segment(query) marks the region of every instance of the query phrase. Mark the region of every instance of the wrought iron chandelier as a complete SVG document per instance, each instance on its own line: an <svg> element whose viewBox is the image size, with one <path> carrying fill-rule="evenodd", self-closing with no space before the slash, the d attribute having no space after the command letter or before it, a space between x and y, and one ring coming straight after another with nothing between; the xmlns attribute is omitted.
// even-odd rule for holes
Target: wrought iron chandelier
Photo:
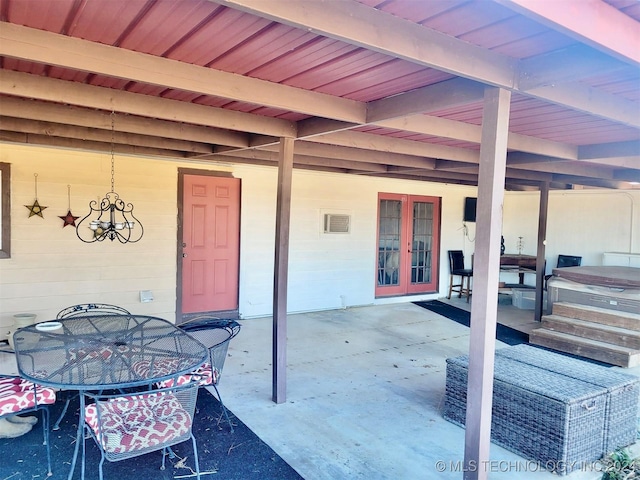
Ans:
<svg viewBox="0 0 640 480"><path fill-rule="evenodd" d="M144 230L142 224L133 214L133 204L124 202L114 190L115 165L114 152L115 112L111 112L111 189L99 203L94 199L89 203L90 210L88 214L80 220L76 227L76 233L79 239L86 243L102 242L106 239L113 241L117 239L121 243L136 243L142 238Z"/></svg>

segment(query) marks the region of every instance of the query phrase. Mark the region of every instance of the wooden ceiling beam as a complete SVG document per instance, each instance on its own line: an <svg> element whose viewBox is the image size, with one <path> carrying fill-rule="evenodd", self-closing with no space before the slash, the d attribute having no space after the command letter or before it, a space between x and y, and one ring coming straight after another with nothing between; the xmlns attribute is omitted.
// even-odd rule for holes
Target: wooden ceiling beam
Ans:
<svg viewBox="0 0 640 480"><path fill-rule="evenodd" d="M453 160L466 161L475 163L478 162L479 153L477 151L422 142L360 132L338 132L319 137L314 137L305 143L325 144L346 147L351 147L363 150L382 152L390 152L421 157L440 158Z"/></svg>
<svg viewBox="0 0 640 480"><path fill-rule="evenodd" d="M480 144L482 126L428 115L413 115L403 118L374 122L378 126L427 135L460 140ZM578 148L573 145L533 137L510 132L508 139L508 149L569 159L578 159Z"/></svg>
<svg viewBox="0 0 640 480"><path fill-rule="evenodd" d="M204 143L215 145L219 144L239 147L249 145L249 134L210 127L200 126L146 117L124 114L114 116L113 120L115 130L117 131ZM111 130L112 115L107 112L66 105L43 102L35 100L13 97L2 97L1 102L1 113L6 116L27 119L37 119L54 123L90 127L100 129Z"/></svg>
<svg viewBox="0 0 640 480"><path fill-rule="evenodd" d="M339 132L361 126L363 124L357 123L343 122L325 118L312 117L298 122L298 139L310 139L316 136L320 136L328 133Z"/></svg>
<svg viewBox="0 0 640 480"><path fill-rule="evenodd" d="M375 123L380 121L451 108L482 101L484 94L485 85L465 78L455 78L400 94L367 103L367 112L366 123Z"/></svg>
<svg viewBox="0 0 640 480"><path fill-rule="evenodd" d="M348 121L364 122L365 118L365 104L356 101L221 71L85 40L9 23L2 22L0 30L0 55L51 65L185 91L231 99L262 106Z"/></svg>
<svg viewBox="0 0 640 480"><path fill-rule="evenodd" d="M295 154L305 155L330 159L339 159L363 162L368 163L398 165L408 167L416 167L432 169L435 164L435 159L431 158L396 153L368 150L363 150L358 148L319 144L301 141L296 141L294 147ZM268 146L262 149L269 151L276 151L278 147Z"/></svg>
<svg viewBox="0 0 640 480"><path fill-rule="evenodd" d="M74 126L48 122L8 117L3 115L0 120L3 130L54 137L100 142L109 145L113 142L115 146L122 145L127 145L194 153L212 153L212 147L208 144L143 135L117 131L113 132L94 128Z"/></svg>
<svg viewBox="0 0 640 480"><path fill-rule="evenodd" d="M588 112L618 122L638 127L637 104L594 89L581 88L575 93L572 88L551 88L547 86L524 91L518 87L520 74L526 78L526 72L522 75L520 61L474 45L418 24L386 13L358 2L345 0L331 3L331 9L321 2L292 2L285 0L209 0L223 5L305 30L310 30L316 33L417 64L433 68L485 84L504 88L573 109ZM637 22L627 17L637 31ZM556 2L549 2L548 8L552 9ZM639 44L637 42L629 44L633 49ZM576 1L582 6L583 0L567 0ZM616 22L608 24L615 29ZM407 114L413 109L409 104ZM580 14L574 20L580 21ZM532 0L519 0L526 3ZM626 15L617 12L622 18Z"/></svg>
<svg viewBox="0 0 640 480"><path fill-rule="evenodd" d="M633 65L640 66L640 30L636 21L622 12L601 0L563 0L559 2L551 2L535 0L496 0L520 14L533 19L577 40Z"/></svg>
<svg viewBox="0 0 640 480"><path fill-rule="evenodd" d="M604 72L623 71L637 77L640 71L617 59L581 44L577 44L566 48L527 59L521 60L518 87L523 90L560 83L567 83L579 81L583 78L602 74Z"/></svg>
<svg viewBox="0 0 640 480"><path fill-rule="evenodd" d="M624 189L628 188L627 182L623 181L589 178L569 175L555 174L553 177L554 181L566 184L587 186L614 189Z"/></svg>
<svg viewBox="0 0 640 480"><path fill-rule="evenodd" d="M0 131L0 140L15 143L20 143L40 146L87 151L108 153L111 149L110 143L64 137L52 137L47 135L31 134L16 132ZM114 151L118 155L126 155L146 157L154 157L184 159L188 157L187 153L179 151L153 148L140 146L117 144Z"/></svg>
<svg viewBox="0 0 640 480"><path fill-rule="evenodd" d="M411 171L411 175L425 179L429 179L440 182L444 181L457 180L468 182L471 184L477 184L477 174L472 174L466 173L430 170L411 169L409 170L405 167L393 166L389 166L388 171L389 174L405 174Z"/></svg>
<svg viewBox="0 0 640 480"><path fill-rule="evenodd" d="M312 166L336 168L353 171L366 172L386 172L388 168L384 165L368 162L362 162L337 158L326 158L294 153L294 165L305 166ZM221 156L219 157L234 158L254 159L272 162L274 166L277 166L279 151L254 150L243 152L233 152L228 155Z"/></svg>
<svg viewBox="0 0 640 480"><path fill-rule="evenodd" d="M640 170L636 169L615 169L613 175L613 179L627 182L640 183Z"/></svg>
<svg viewBox="0 0 640 480"><path fill-rule="evenodd" d="M330 7L323 2L273 0L266 2L262 0L210 0L216 3L288 25L336 39L374 51L485 83L503 86L513 86L517 63L508 57L454 38L448 35L375 9L355 1L347 1L331 2Z"/></svg>
<svg viewBox="0 0 640 480"><path fill-rule="evenodd" d="M583 176L586 178L594 178L613 179L614 168L597 165L586 165L581 162L559 161L557 162L547 162L535 164L534 170L554 174L561 174L577 176ZM532 170L531 165L521 164L512 164L507 161L509 168L520 170Z"/></svg>
<svg viewBox="0 0 640 480"><path fill-rule="evenodd" d="M599 167L612 169L619 168L625 168L636 169L640 168L640 155L624 157L625 156L615 156L612 158L600 158L597 155L598 149L589 151L597 156L596 158L582 158L578 160L567 161L561 158L551 157L544 155L537 155L521 152L509 152L507 155L507 165L511 166L515 168L521 167L525 168L540 169L544 170L546 167L542 164L564 163L568 165L574 165L578 169L583 169L587 173L591 167L598 169Z"/></svg>
<svg viewBox="0 0 640 480"><path fill-rule="evenodd" d="M296 126L294 122L202 105L167 99L78 83L42 77L35 75L5 70L0 70L0 93L8 95L74 105L142 116L230 130L263 134L281 137L296 137Z"/></svg>
<svg viewBox="0 0 640 480"><path fill-rule="evenodd" d="M554 103L609 120L636 128L640 128L640 117L638 113L638 103L623 99L618 96L609 94L583 84L573 83L567 84L548 85L527 90L527 95L549 102Z"/></svg>
<svg viewBox="0 0 640 480"><path fill-rule="evenodd" d="M583 160L611 159L618 158L625 158L632 157L636 159L638 165L640 166L640 140L634 140L636 141L619 142L615 143L597 144L581 146L578 149L578 159Z"/></svg>
<svg viewBox="0 0 640 480"><path fill-rule="evenodd" d="M455 172L478 175L479 171L479 164L474 165L451 161L437 160L435 170L439 172ZM507 166L506 173L506 177L510 179L527 180L538 182L551 181L552 179L552 174L538 171L532 171L512 169Z"/></svg>

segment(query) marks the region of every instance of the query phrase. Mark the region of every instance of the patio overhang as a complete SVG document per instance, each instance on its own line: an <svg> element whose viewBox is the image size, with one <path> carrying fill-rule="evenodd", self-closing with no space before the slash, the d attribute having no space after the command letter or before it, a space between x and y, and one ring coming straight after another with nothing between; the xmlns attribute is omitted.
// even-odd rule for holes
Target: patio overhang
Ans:
<svg viewBox="0 0 640 480"><path fill-rule="evenodd" d="M478 186L478 216L473 317L470 382L470 413L465 462L480 461L487 455L489 441L491 374L497 293L498 247L504 189L541 191L536 288L542 289L547 195L550 189L590 188L637 189L640 176L640 8L623 0L561 1L549 6L530 0L422 2L355 0L335 2L262 0L99 2L63 0L47 6L37 1L5 0L0 11L1 141L108 152L115 141L116 151L160 158L170 157L212 164L233 161L279 166L274 295L274 401L283 402L286 394L286 276L291 168L299 168ZM486 472L467 472L466 478L485 478ZM111 131L111 112L115 114L115 136Z"/></svg>

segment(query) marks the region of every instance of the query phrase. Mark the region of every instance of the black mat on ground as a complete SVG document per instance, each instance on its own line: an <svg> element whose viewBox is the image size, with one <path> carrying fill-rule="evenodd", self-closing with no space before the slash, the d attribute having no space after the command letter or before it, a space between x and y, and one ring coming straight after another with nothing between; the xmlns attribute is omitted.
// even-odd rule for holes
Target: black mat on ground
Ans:
<svg viewBox="0 0 640 480"><path fill-rule="evenodd" d="M221 406L214 396L204 389L200 389L194 426L194 432L198 448L201 479L240 480L261 479L298 480L303 478L246 426L229 411L235 430L232 434L222 413ZM159 451L117 462L104 462L104 480L168 480L176 478L195 478L189 468L181 468L181 458L186 457L185 464L189 467L194 467L191 441L173 447L176 458L167 457L165 471L160 470L161 456ZM42 430L39 423L27 434L14 439L0 439L0 480L47 479L46 449L42 444ZM78 403L72 401L70 409L58 430L50 432L53 478L66 479L69 472L77 429ZM93 440L86 440L87 458L85 478L89 480L98 479L98 468L100 454ZM55 422L64 402L60 401L50 407L51 425ZM80 464L77 464L74 479L80 479ZM62 401L68 392L64 392L60 394Z"/></svg>
<svg viewBox="0 0 640 480"><path fill-rule="evenodd" d="M414 302L415 304L454 321L468 327L470 326L470 313L464 310L437 300L427 301ZM496 338L501 341L510 345L515 345L523 343L528 343L528 334L504 325L497 324Z"/></svg>

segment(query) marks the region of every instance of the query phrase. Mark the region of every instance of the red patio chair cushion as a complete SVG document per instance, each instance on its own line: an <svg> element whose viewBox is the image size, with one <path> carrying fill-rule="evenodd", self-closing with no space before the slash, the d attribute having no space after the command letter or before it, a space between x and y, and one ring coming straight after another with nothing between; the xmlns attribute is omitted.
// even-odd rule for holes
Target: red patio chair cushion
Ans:
<svg viewBox="0 0 640 480"><path fill-rule="evenodd" d="M0 379L0 417L11 414L18 413L22 411L32 409L39 405L53 404L56 399L55 389L39 386L18 377L5 377Z"/></svg>
<svg viewBox="0 0 640 480"><path fill-rule="evenodd" d="M152 362L148 360L141 360L137 361L132 364L132 370L139 378L149 378L165 376L177 371L187 368L191 361L190 359L162 358Z"/></svg>
<svg viewBox="0 0 640 480"><path fill-rule="evenodd" d="M212 369L210 363L205 363L189 374L185 374L178 377L177 381L178 385L183 385L191 382L195 376L201 386L205 386L218 383L219 373L218 369ZM174 379L170 379L155 383L158 388L171 388L174 384Z"/></svg>
<svg viewBox="0 0 640 480"><path fill-rule="evenodd" d="M85 420L106 452L113 454L120 454L168 444L190 432L192 420L189 414L174 395L169 393L119 397L111 400L85 406ZM100 411L100 425L98 421L98 407Z"/></svg>

